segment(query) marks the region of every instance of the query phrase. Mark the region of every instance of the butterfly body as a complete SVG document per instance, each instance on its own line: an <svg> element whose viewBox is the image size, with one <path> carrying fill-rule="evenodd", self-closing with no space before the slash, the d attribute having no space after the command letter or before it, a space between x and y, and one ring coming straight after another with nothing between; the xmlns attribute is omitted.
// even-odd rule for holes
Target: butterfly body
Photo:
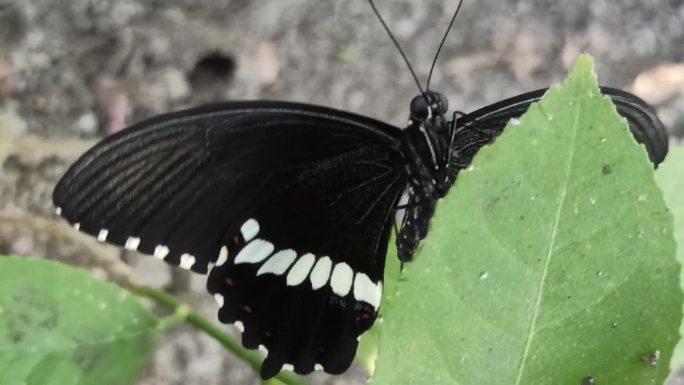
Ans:
<svg viewBox="0 0 684 385"><path fill-rule="evenodd" d="M447 193L453 183L453 178L450 177L450 160L455 149L453 143L456 138L455 126L445 118L449 103L444 96L436 92L428 91L416 97L411 101L409 123L403 131L401 145L402 153L405 158L405 174L407 183L401 211L396 220L398 229L396 244L399 258L403 262L409 262L414 255L420 242L426 235L437 201Z"/></svg>

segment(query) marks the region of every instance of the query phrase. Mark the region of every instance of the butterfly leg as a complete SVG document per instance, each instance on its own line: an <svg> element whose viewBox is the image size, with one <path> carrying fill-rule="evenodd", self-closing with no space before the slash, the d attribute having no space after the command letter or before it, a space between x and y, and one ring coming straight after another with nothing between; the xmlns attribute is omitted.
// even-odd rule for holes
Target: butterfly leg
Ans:
<svg viewBox="0 0 684 385"><path fill-rule="evenodd" d="M454 111L452 116L452 120L448 123L450 127L450 131L453 137L456 131L458 126L458 122L460 118L466 115L464 112L460 111Z"/></svg>

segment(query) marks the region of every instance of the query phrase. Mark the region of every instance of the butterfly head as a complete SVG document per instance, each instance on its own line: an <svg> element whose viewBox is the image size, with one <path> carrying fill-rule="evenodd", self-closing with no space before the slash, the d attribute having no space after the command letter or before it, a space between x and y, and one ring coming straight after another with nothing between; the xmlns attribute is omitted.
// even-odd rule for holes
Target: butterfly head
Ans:
<svg viewBox="0 0 684 385"><path fill-rule="evenodd" d="M410 104L410 108L411 120L422 120L429 119L434 116L441 116L445 115L448 109L448 101L446 97L438 92L428 91L413 98Z"/></svg>

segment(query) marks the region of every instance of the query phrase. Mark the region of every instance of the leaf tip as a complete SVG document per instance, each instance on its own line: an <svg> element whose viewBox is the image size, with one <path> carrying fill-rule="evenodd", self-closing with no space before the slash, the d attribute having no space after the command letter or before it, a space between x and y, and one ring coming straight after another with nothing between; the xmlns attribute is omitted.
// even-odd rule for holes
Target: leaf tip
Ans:
<svg viewBox="0 0 684 385"><path fill-rule="evenodd" d="M584 70L593 72L593 70L594 62L592 56L586 53L579 55L576 60L574 65L575 69L580 68Z"/></svg>
<svg viewBox="0 0 684 385"><path fill-rule="evenodd" d="M597 76L594 69L594 59L588 54L581 54L576 58L574 65L567 78L565 83L566 85L573 84L582 84L581 88L586 89L590 97L596 97L601 95L599 88Z"/></svg>

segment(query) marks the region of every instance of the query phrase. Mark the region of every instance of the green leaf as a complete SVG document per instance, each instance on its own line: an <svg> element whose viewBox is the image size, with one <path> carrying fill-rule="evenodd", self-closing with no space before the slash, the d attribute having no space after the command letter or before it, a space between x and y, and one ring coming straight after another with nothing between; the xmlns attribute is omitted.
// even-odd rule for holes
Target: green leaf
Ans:
<svg viewBox="0 0 684 385"><path fill-rule="evenodd" d="M677 258L680 264L684 264L684 146L671 146L669 153L664 163L660 166L656 172L656 179L663 192L664 197L668 207L673 214L675 227L674 236L677 243ZM684 366L684 341L680 341L677 346L673 357L670 364L671 368L675 369ZM684 283L684 270L679 282ZM684 335L684 325L681 326L680 333Z"/></svg>
<svg viewBox="0 0 684 385"><path fill-rule="evenodd" d="M581 57L563 86L551 88L540 104L535 104L519 121L510 122L503 135L493 145L483 148L474 161L472 171L462 172L450 194L440 203L429 234L417 259L406 267L392 292L386 291L374 384L396 384L579 385L591 376L597 384L660 384L666 376L682 313L682 295L678 285L679 272L672 233L672 223L643 148L636 144L611 102L599 93L590 57Z"/></svg>
<svg viewBox="0 0 684 385"><path fill-rule="evenodd" d="M118 385L133 384L143 366L147 363L158 336L157 320L136 298L117 286L94 279L83 271L50 261L24 259L13 257L0 257L0 358L0 375L3 385L71 385Z"/></svg>

